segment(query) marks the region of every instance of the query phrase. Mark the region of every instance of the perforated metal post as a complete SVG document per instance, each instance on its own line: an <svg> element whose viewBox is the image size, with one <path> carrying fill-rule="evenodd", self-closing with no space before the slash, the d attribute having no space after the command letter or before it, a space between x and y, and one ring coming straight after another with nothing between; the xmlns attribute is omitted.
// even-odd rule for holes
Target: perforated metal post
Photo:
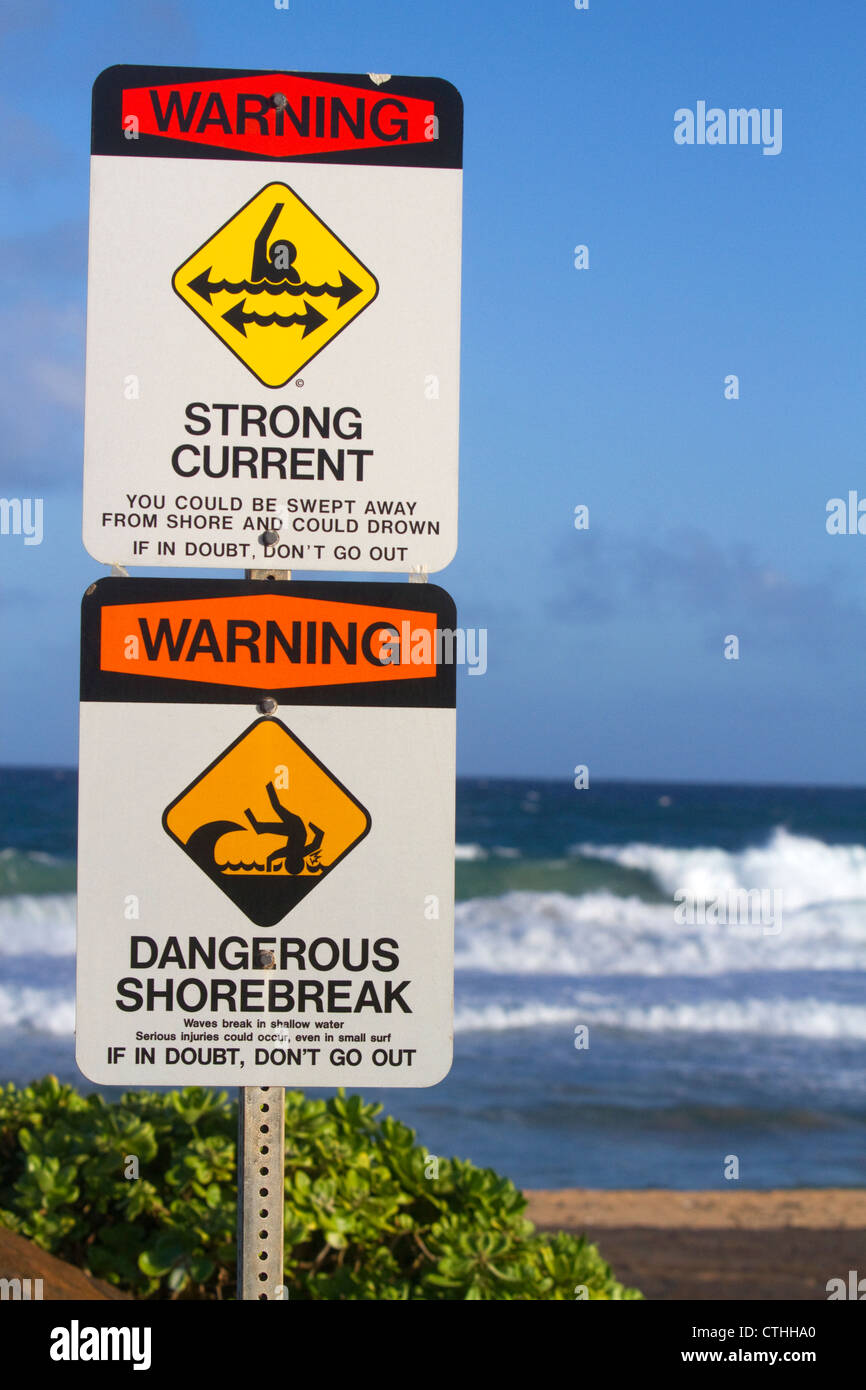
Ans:
<svg viewBox="0 0 866 1390"><path fill-rule="evenodd" d="M284 1187L284 1087L242 1087L239 1094L238 1150L238 1298L244 1300L277 1300L285 1297L283 1275Z"/></svg>
<svg viewBox="0 0 866 1390"><path fill-rule="evenodd" d="M284 1129L285 1125L284 1088L279 1086L240 1088L238 1110L238 1144L237 1157L238 1191L237 1247L238 1251L237 1295L240 1300L272 1301L286 1297L283 1280L284 1234ZM285 569L246 570L245 578L249 580L288 580L292 576ZM266 969L274 967L274 960L261 959L257 963Z"/></svg>

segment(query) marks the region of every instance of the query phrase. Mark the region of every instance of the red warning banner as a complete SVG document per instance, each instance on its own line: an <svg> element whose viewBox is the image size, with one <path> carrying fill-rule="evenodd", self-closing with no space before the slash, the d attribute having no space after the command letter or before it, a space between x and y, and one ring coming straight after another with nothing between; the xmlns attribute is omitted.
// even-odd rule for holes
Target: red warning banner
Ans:
<svg viewBox="0 0 866 1390"><path fill-rule="evenodd" d="M292 74L276 73L149 86L122 88L122 121L126 135L149 135L275 158L422 144L438 140L434 101L378 90L373 91Z"/></svg>

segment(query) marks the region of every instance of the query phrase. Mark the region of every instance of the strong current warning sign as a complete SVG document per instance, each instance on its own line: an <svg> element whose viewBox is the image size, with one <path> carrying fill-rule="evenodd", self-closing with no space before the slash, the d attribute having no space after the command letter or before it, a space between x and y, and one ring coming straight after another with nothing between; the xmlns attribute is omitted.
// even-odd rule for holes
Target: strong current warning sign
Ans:
<svg viewBox="0 0 866 1390"><path fill-rule="evenodd" d="M105 579L88 589L83 605L79 796L77 1060L86 1077L103 1084L303 1084L432 1085L448 1072L451 1056L454 816L454 605L446 593L432 585Z"/></svg>
<svg viewBox="0 0 866 1390"><path fill-rule="evenodd" d="M456 551L462 106L456 89L440 79L197 69L118 67L106 70L94 85L85 434L84 540L100 562L147 566L368 571L439 570Z"/></svg>

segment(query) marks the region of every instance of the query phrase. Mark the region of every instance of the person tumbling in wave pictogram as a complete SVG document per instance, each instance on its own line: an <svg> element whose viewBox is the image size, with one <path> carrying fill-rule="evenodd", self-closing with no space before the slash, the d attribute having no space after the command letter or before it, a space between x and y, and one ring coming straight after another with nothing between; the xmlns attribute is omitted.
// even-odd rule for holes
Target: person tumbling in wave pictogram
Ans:
<svg viewBox="0 0 866 1390"><path fill-rule="evenodd" d="M280 803L273 782L269 782L266 789L271 806L278 818L278 822L259 822L250 808L244 812L256 834L274 834L286 837L286 844L270 853L267 858L266 865L268 873L274 871L274 866L282 860L288 874L299 875L307 868L314 872L321 872L323 867L317 860L324 836L324 831L310 822L309 827L313 837L307 843L307 826L303 820Z"/></svg>

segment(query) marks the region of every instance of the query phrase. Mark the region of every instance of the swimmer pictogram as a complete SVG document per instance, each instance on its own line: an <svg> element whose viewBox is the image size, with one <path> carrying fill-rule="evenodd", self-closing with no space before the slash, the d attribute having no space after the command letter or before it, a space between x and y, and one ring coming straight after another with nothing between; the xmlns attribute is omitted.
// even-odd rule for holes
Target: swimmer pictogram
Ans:
<svg viewBox="0 0 866 1390"><path fill-rule="evenodd" d="M162 825L193 862L258 926L272 926L294 908L368 833L371 822L366 809L290 730L276 718L260 719L225 751L165 810Z"/></svg>
<svg viewBox="0 0 866 1390"><path fill-rule="evenodd" d="M265 386L281 387L316 355L375 299L379 286L374 276L287 184L269 183L177 269L172 280L176 293Z"/></svg>
<svg viewBox="0 0 866 1390"><path fill-rule="evenodd" d="M294 264L297 256L297 248L291 241L277 240L269 247L268 240L285 206L284 202L278 202L272 209L255 240L250 278L236 281L210 279L214 268L209 266L189 283L189 287L209 304L215 293L222 291L233 293L244 291L248 294L330 296L335 297L340 308L361 292L361 287L340 270L338 284L312 284L302 279Z"/></svg>

